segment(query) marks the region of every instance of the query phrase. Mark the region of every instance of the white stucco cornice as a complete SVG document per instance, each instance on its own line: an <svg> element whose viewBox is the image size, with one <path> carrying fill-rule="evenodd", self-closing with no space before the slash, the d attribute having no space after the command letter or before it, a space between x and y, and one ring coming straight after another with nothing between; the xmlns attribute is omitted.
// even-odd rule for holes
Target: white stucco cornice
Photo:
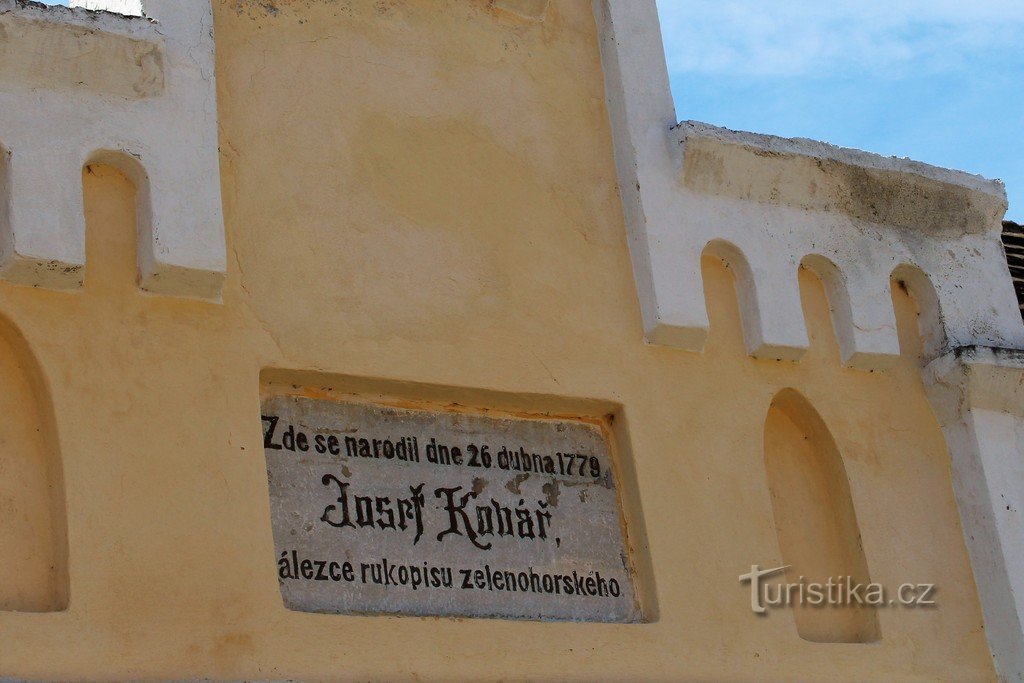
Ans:
<svg viewBox="0 0 1024 683"><path fill-rule="evenodd" d="M145 17L130 17L110 12L0 0L0 112L0 146L3 150L0 193L0 276L19 283L52 288L75 288L82 284L86 264L81 171L87 163L113 163L134 182L137 192L139 286L150 292L218 300L227 263L220 193L212 13L209 1L149 0Z"/></svg>
<svg viewBox="0 0 1024 683"><path fill-rule="evenodd" d="M809 346L796 277L798 267L812 268L824 280L835 315L833 320L844 363L863 370L885 369L899 353L889 280L910 278L910 287L934 290L937 310L929 359L960 346L1024 347L1024 332L999 238L1007 198L1000 182L909 160L890 158L813 141L737 132L697 122L676 123L654 2L594 1L598 23L618 175L645 334L650 342L696 351L702 350L708 327L700 265L701 254L710 253L728 262L735 272L747 349L756 358L797 360Z"/></svg>

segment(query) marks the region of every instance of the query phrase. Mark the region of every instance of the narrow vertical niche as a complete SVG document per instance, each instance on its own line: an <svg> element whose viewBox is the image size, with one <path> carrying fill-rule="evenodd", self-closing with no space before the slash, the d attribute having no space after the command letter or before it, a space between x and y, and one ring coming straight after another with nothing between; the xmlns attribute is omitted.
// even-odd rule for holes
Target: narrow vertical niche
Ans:
<svg viewBox="0 0 1024 683"><path fill-rule="evenodd" d="M51 612L67 609L68 598L67 547L63 479L51 403L43 376L24 338L10 322L0 319L0 375L3 379L3 389L0 393L0 550L0 611Z"/></svg>
<svg viewBox="0 0 1024 683"><path fill-rule="evenodd" d="M902 353L915 358L923 364L942 354L947 345L940 304L937 293L930 280L920 268L907 264L901 264L892 271L890 278L891 291Z"/></svg>
<svg viewBox="0 0 1024 683"><path fill-rule="evenodd" d="M153 258L153 227L149 177L145 168L132 154L123 151L99 149L89 156L83 168L82 182L87 218L86 258L88 270L86 275L87 285L102 291L109 286L119 289L126 282L140 283L143 273L151 270ZM132 251L131 261L122 261L120 256ZM131 275L123 269L130 262Z"/></svg>
<svg viewBox="0 0 1024 683"><path fill-rule="evenodd" d="M767 413L764 436L765 462L776 530L784 564L789 565L784 581L792 583L802 576L805 583L826 583L829 578L852 577L853 581L868 584L870 580L843 459L828 428L809 402L795 390L785 389L776 395ZM861 643L877 641L880 637L876 609L866 606L810 605L806 603L793 605L793 613L799 637L812 642Z"/></svg>

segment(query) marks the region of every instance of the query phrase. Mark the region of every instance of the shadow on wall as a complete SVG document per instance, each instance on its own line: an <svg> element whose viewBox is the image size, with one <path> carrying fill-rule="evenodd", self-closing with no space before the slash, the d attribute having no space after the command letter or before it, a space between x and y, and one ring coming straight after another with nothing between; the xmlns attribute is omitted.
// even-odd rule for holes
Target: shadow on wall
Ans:
<svg viewBox="0 0 1024 683"><path fill-rule="evenodd" d="M66 609L68 601L67 547L63 480L55 422L48 390L40 368L21 334L9 321L0 316L0 377L4 377L4 387L0 394L0 550L0 610L34 612L60 611Z"/></svg>
<svg viewBox="0 0 1024 683"><path fill-rule="evenodd" d="M765 462L776 530L784 563L790 566L785 580L792 584L800 575L808 582L824 583L831 577L851 577L854 581L865 584L871 582L843 460L832 436L820 416L802 395L791 389L784 389L776 395L769 407L764 430ZM876 610L866 606L825 606L793 605L793 613L799 637L812 642L863 643L878 641L880 633Z"/></svg>

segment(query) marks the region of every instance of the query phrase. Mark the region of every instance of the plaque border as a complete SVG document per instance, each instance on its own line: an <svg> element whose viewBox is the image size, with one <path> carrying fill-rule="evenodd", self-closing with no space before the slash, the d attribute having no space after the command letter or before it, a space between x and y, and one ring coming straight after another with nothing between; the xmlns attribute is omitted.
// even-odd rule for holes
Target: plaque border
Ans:
<svg viewBox="0 0 1024 683"><path fill-rule="evenodd" d="M579 421L597 426L605 436L616 482L620 526L632 576L638 618L632 622L612 622L621 625L654 623L659 620L656 586L625 407L614 400L527 392L516 392L341 374L265 366L259 373L259 405L269 397L285 395L342 402L355 402L413 410L444 411L506 418ZM329 614L329 616L410 616L379 613ZM438 615L429 618L465 620L465 616ZM269 490L264 459L261 458L268 502ZM268 513L267 531L274 546ZM479 618L505 620L511 619L485 616ZM258 410L254 424L260 424ZM605 623L567 621L566 623ZM277 591L283 607L283 596Z"/></svg>

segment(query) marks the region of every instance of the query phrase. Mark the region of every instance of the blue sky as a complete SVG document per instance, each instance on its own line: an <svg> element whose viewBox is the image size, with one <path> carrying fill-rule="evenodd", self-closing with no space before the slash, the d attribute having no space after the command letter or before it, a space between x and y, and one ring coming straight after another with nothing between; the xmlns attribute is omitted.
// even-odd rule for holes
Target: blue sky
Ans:
<svg viewBox="0 0 1024 683"><path fill-rule="evenodd" d="M787 0L778 3L759 0L657 0L677 115L731 128L792 137L806 137L889 155L904 156L940 166L960 169L1005 181L1010 203L1007 217L1024 223L1024 0Z"/></svg>

